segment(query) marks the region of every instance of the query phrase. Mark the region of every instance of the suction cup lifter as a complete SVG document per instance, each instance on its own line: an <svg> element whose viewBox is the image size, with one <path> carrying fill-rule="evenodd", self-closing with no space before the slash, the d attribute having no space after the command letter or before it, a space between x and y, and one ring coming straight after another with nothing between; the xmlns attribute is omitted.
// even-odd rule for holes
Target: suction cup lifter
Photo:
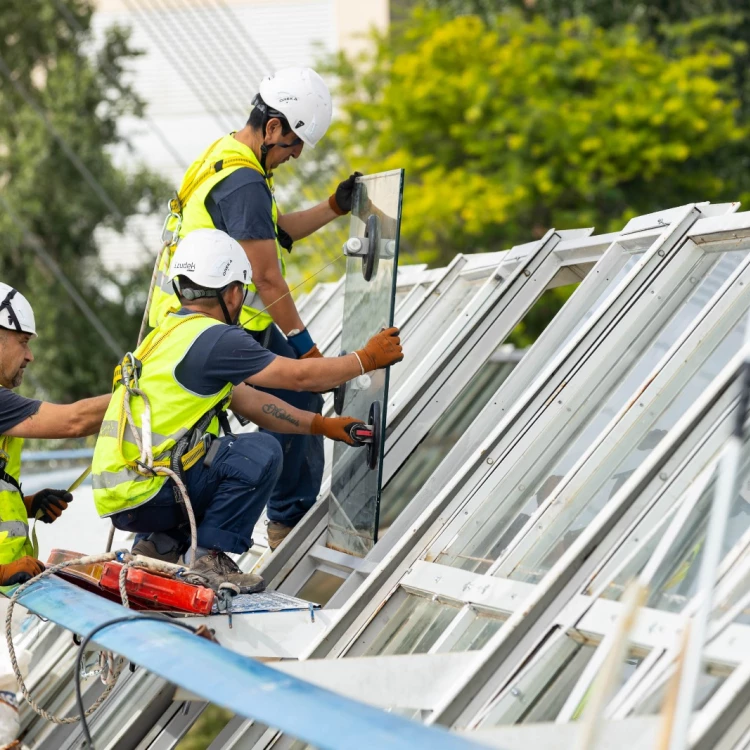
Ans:
<svg viewBox="0 0 750 750"><path fill-rule="evenodd" d="M367 445L367 461L369 469L373 470L377 467L379 458L382 439L382 413L380 401L376 401L371 404L368 421L368 424L358 423L352 424L349 430L350 437L357 443Z"/></svg>
<svg viewBox="0 0 750 750"><path fill-rule="evenodd" d="M350 237L344 244L344 254L350 257L362 257L362 272L365 280L370 281L377 273L378 259L392 259L395 254L396 244L395 240L380 240L380 218L375 215L370 215L367 220L364 237Z"/></svg>

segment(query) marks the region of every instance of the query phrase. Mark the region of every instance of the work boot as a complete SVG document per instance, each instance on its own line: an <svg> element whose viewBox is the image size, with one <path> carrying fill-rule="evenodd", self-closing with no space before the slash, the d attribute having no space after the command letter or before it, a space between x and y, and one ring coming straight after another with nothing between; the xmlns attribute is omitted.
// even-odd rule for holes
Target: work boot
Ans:
<svg viewBox="0 0 750 750"><path fill-rule="evenodd" d="M134 555L139 555L170 563L178 563L180 555L180 547L177 541L166 534L160 533L153 533L148 536L137 541L130 552Z"/></svg>
<svg viewBox="0 0 750 750"><path fill-rule="evenodd" d="M269 521L267 525L267 538L270 549L273 551L279 546L288 535L292 531L293 527L282 524L278 522Z"/></svg>
<svg viewBox="0 0 750 750"><path fill-rule="evenodd" d="M209 553L198 557L185 576L186 582L207 586L218 592L220 587L228 588L236 593L249 594L260 592L265 589L265 582L261 577L251 573L243 573L237 564L227 555L223 552L212 549Z"/></svg>

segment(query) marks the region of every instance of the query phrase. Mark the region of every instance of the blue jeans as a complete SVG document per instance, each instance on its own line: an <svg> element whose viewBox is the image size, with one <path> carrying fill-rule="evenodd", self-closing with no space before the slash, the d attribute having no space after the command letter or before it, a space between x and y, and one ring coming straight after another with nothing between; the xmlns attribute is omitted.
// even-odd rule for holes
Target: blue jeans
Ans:
<svg viewBox="0 0 750 750"><path fill-rule="evenodd" d="M262 430L260 432L273 436L281 446L283 453L283 467L280 479L272 493L267 510L268 519L289 526L294 526L314 504L321 487L324 465L323 436L283 434ZM320 413L323 405L322 394L290 391L281 389L256 388L273 395L301 410ZM292 359L298 359L297 354L277 327L273 324L267 329L259 332L249 331L258 342L273 353Z"/></svg>
<svg viewBox="0 0 750 750"><path fill-rule="evenodd" d="M281 474L282 452L277 442L268 435L256 433L221 437L219 448L209 469L200 461L185 472L185 483L196 518L198 546L239 554L246 552L252 544L253 530ZM183 551L189 546L190 533L186 515L175 499L172 482L168 481L152 499L140 506L111 516L114 526L120 530L136 532L140 535L161 531L176 541L174 547Z"/></svg>

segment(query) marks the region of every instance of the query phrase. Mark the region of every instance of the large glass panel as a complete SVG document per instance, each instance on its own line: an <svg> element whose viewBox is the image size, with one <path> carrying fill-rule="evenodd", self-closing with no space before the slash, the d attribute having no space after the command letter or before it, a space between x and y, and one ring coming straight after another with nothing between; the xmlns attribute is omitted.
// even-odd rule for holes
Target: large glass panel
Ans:
<svg viewBox="0 0 750 750"><path fill-rule="evenodd" d="M475 272L470 275L460 275L441 293L436 289L433 293L438 299L428 313L415 328L408 331L404 340L404 354L406 359L415 364L421 361L427 353L436 343L491 275L491 271L487 270L480 273ZM409 373L405 368L395 368L391 375L391 387L395 390Z"/></svg>
<svg viewBox="0 0 750 750"><path fill-rule="evenodd" d="M459 613L459 607L441 603L432 599L409 594L366 651L364 655L399 655L427 653L447 626Z"/></svg>
<svg viewBox="0 0 750 750"><path fill-rule="evenodd" d="M371 251L369 258L348 257L345 290L342 347L347 353L361 348L371 336L393 323L397 259L403 183L403 169L360 178L355 189L349 238L366 238ZM378 445L356 448L337 441L334 447L328 525L327 546L362 557L371 549L377 539L383 445L381 439ZM376 434L385 435L389 371L377 370L347 383L341 413L376 425Z"/></svg>
<svg viewBox="0 0 750 750"><path fill-rule="evenodd" d="M654 368L745 256L746 252L732 252L720 257L710 271L682 302L668 323L638 354L630 352L633 362L609 396L579 427L577 434L560 452L550 457L540 457L539 465L540 471L517 496L507 495L507 483L501 483L493 495L461 530L449 547L437 558L438 562L484 573L503 552L572 467ZM684 410L686 404L682 402L663 421L646 435L628 457L629 463L611 476L605 490L591 503L578 502L568 503L537 543L517 566L511 577L536 582L580 533L625 480L649 454Z"/></svg>
<svg viewBox="0 0 750 750"><path fill-rule="evenodd" d="M498 354L496 358L490 359L477 372L468 384L445 410L439 420L383 489L381 498L380 531L381 536L415 495L471 424L514 367L516 363L515 358Z"/></svg>
<svg viewBox="0 0 750 750"><path fill-rule="evenodd" d="M344 290L341 286L322 308L307 326L313 340L319 343L321 347L325 346L331 335L333 330L337 328L342 318L344 306ZM322 350L327 356L337 356L339 351L335 351L333 346Z"/></svg>
<svg viewBox="0 0 750 750"><path fill-rule="evenodd" d="M484 615L476 615L473 621L469 626L450 648L450 652L459 652L480 650L500 628L506 618L491 617Z"/></svg>
<svg viewBox="0 0 750 750"><path fill-rule="evenodd" d="M641 464L742 345L745 321L743 316L697 370L693 376L654 421L650 429L632 450L628 451L591 498L581 493L560 512L536 544L517 565L510 577L537 582L589 524ZM744 257L745 253L731 253L721 259L680 312L672 320L651 348L673 343L689 322L690 309L695 305L692 318L708 290L714 292ZM568 468L564 457L546 480L558 482ZM579 440L574 445L572 458L577 459L586 447ZM610 407L617 407L617 401L610 400ZM651 365L643 376L651 370ZM665 353L660 351L659 358Z"/></svg>
<svg viewBox="0 0 750 750"><path fill-rule="evenodd" d="M567 635L556 641L529 666L508 690L503 693L482 721L482 726L494 726L515 723L550 722L556 719L598 647L595 643L581 642ZM627 656L617 679L618 688L625 684L641 663L644 656L631 651ZM590 687L573 713L573 720L580 719L590 695Z"/></svg>

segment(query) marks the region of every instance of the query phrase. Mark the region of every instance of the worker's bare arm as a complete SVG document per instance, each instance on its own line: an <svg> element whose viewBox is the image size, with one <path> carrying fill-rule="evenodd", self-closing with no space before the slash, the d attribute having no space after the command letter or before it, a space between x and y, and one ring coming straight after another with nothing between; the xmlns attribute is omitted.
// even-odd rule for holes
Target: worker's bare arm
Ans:
<svg viewBox="0 0 750 750"><path fill-rule="evenodd" d="M94 434L99 431L105 412L110 400L110 394L81 400L69 405L61 405L43 402L38 412L4 433L13 437L51 439L60 438L81 437Z"/></svg>
<svg viewBox="0 0 750 750"><path fill-rule="evenodd" d="M279 327L285 334L293 330L301 330L305 328L300 317L288 286L281 272L277 255L276 244L274 240L245 240L240 242L251 264L253 282L256 287L262 303L263 308L267 310Z"/></svg>
<svg viewBox="0 0 750 750"><path fill-rule="evenodd" d="M278 356L265 368L245 381L252 385L297 391L318 392L328 390L361 374L361 369L356 355L350 354L342 357L322 358L296 360Z"/></svg>
<svg viewBox="0 0 750 750"><path fill-rule="evenodd" d="M278 216L278 225L291 236L294 241L305 238L338 217L326 200L308 209Z"/></svg>
<svg viewBox="0 0 750 750"><path fill-rule="evenodd" d="M310 434L312 421L314 414L294 407L275 396L259 391L252 387L241 385L234 389L231 405L232 410L261 427L279 433L304 434Z"/></svg>

